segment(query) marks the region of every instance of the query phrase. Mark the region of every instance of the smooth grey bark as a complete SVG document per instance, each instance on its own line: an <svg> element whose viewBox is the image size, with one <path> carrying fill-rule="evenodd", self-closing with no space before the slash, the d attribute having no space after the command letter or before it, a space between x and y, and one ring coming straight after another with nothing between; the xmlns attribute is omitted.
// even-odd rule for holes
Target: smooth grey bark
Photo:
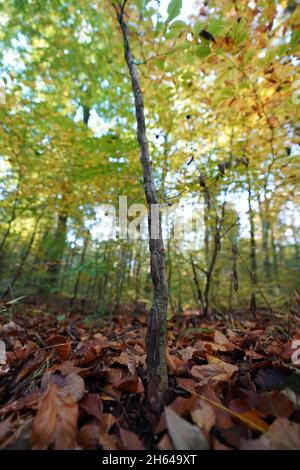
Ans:
<svg viewBox="0 0 300 470"><path fill-rule="evenodd" d="M130 45L128 28L124 18L124 9L127 2L128 1L124 0L113 5L117 13L118 21L122 31L124 47L125 59L130 74L135 103L135 107L137 127L137 136L140 152L140 159L143 173L144 189L149 212L148 220L151 276L153 285L153 301L149 317L146 340L147 348L147 395L150 409L155 412L160 412L163 405L163 398L168 386L168 380L166 356L167 315L168 295L168 289L165 271L165 252L162 234L161 219L161 214L159 211L158 234L157 238L151 237L152 229L155 222L151 213L151 206L155 205L159 207L159 200L153 177L149 152L149 146L146 134L146 126L143 95L140 84L138 70L133 57Z"/></svg>

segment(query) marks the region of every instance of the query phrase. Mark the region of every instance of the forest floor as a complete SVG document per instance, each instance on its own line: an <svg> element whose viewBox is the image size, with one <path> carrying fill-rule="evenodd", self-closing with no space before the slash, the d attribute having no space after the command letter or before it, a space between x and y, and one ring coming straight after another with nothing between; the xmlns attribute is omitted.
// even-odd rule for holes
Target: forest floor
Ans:
<svg viewBox="0 0 300 470"><path fill-rule="evenodd" d="M228 318L205 320L199 316L185 314L181 318L169 321L168 347L169 389L161 416L154 415L148 410L145 393L145 349L146 315L135 315L126 309L105 324L77 311L67 318L57 307L56 312L49 312L45 305L18 305L10 315L3 309L0 325L0 449L96 449L119 450L159 449L164 450L181 449L300 449L300 366L296 366L297 351L292 349L293 340L300 339L300 320L294 317L287 319L260 314L255 321L247 313L229 316Z"/></svg>

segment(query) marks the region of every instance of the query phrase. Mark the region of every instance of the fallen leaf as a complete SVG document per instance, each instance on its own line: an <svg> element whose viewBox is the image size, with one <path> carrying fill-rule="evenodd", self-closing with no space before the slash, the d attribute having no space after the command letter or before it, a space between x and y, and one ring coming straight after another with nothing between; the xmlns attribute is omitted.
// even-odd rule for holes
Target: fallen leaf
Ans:
<svg viewBox="0 0 300 470"><path fill-rule="evenodd" d="M95 450L98 448L99 444L99 438L100 430L99 425L95 424L86 424L80 428L78 435L78 438L77 438L79 446L85 450Z"/></svg>
<svg viewBox="0 0 300 470"><path fill-rule="evenodd" d="M218 385L226 383L231 383L234 377L237 373L239 369L238 367L225 362L213 356L208 356L207 359L210 364L199 366L193 366L191 370L192 376L198 379L201 385L205 385L210 383Z"/></svg>
<svg viewBox="0 0 300 470"><path fill-rule="evenodd" d="M121 443L122 449L127 450L145 450L145 446L139 438L135 433L119 427L119 432Z"/></svg>
<svg viewBox="0 0 300 470"><path fill-rule="evenodd" d="M259 369L255 375L254 380L255 384L262 390L267 391L273 390L279 388L283 386L287 383L288 379L287 375L281 370L277 368L267 367L263 369Z"/></svg>
<svg viewBox="0 0 300 470"><path fill-rule="evenodd" d="M120 356L113 360L112 364L118 363L116 364L118 364L127 366L129 371L132 375L136 375L136 370L137 364L134 355L128 351L129 352L123 351L120 355Z"/></svg>
<svg viewBox="0 0 300 470"><path fill-rule="evenodd" d="M52 444L55 450L64 450L75 448L77 429L77 422L79 413L77 404L72 395L68 394L62 389L60 389L56 383L50 382L45 392L39 402L38 410L33 422L32 433L32 445L33 449L48 449Z"/></svg>
<svg viewBox="0 0 300 470"><path fill-rule="evenodd" d="M53 348L56 352L60 359L60 360L64 361L68 359L71 353L71 343L66 337L59 335L54 335L49 338L46 342L47 346L51 346L55 347Z"/></svg>
<svg viewBox="0 0 300 470"><path fill-rule="evenodd" d="M169 433L171 437L173 443L176 450L208 450L209 446L207 439L202 431L196 426L191 424L176 414L171 408L167 407L165 410L166 419Z"/></svg>
<svg viewBox="0 0 300 470"><path fill-rule="evenodd" d="M5 415L9 413L19 411L27 408L31 408L35 406L37 403L40 397L40 391L38 390L34 390L34 391L24 397L22 397L9 403L8 403L0 408L0 415Z"/></svg>
<svg viewBox="0 0 300 470"><path fill-rule="evenodd" d="M71 373L65 376L60 373L62 372L55 371L53 374L51 371L47 371L44 375L42 381L42 390L45 390L50 383L55 383L61 390L61 394L67 395L72 397L75 402L79 401L85 393L85 385L83 380L80 376L75 373Z"/></svg>
<svg viewBox="0 0 300 470"><path fill-rule="evenodd" d="M17 368L14 376L11 383L12 387L13 387L35 370L44 362L47 356L46 351L44 350L37 350L37 352L35 352L23 361Z"/></svg>
<svg viewBox="0 0 300 470"><path fill-rule="evenodd" d="M230 402L229 407L230 410L236 413L244 420L246 420L249 425L254 429L258 428L264 430L264 431L268 430L268 425L258 414L256 410L250 408L249 403L248 405L247 399L235 399Z"/></svg>
<svg viewBox="0 0 300 470"><path fill-rule="evenodd" d="M171 450L175 450L171 439L168 433L165 433L161 439L160 440L157 447L158 447L159 450L164 451Z"/></svg>
<svg viewBox="0 0 300 470"><path fill-rule="evenodd" d="M101 398L96 394L86 394L81 400L79 403L80 407L81 408L86 411L89 415L93 416L99 420L101 420L103 415L103 404Z"/></svg>
<svg viewBox="0 0 300 470"><path fill-rule="evenodd" d="M268 435L263 435L259 437L261 438L246 441L242 441L241 450L252 450L256 449L269 450L300 450L300 425L297 423L288 420L284 418L280 418L275 420L269 428Z"/></svg>
<svg viewBox="0 0 300 470"><path fill-rule="evenodd" d="M191 346L187 346L186 348L179 351L179 354L184 361L188 362L193 356L194 352L198 351L197 350Z"/></svg>
<svg viewBox="0 0 300 470"><path fill-rule="evenodd" d="M200 406L195 409L191 411L191 416L194 423L208 435L215 424L216 422L216 415L213 407L208 403L203 400L200 400L199 403Z"/></svg>
<svg viewBox="0 0 300 470"><path fill-rule="evenodd" d="M123 390L131 393L135 393L139 394L144 392L144 387L142 383L140 378L138 376L134 376L128 375L128 376L121 378L117 383L116 381L115 385L119 390Z"/></svg>

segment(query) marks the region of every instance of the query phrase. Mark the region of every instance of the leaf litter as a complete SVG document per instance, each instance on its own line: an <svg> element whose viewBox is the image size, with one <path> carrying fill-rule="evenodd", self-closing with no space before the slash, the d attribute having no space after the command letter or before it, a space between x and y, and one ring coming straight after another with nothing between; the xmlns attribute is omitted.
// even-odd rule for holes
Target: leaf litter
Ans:
<svg viewBox="0 0 300 470"><path fill-rule="evenodd" d="M115 316L106 326L87 325L82 314L59 320L41 309L33 314L28 306L26 311L15 315L13 321L0 323L0 449L97 449L130 450L153 449L169 450L300 449L300 368L292 362L293 350L291 346L294 338L299 338L300 325L288 326L286 331L274 328L274 320L268 317L252 321L241 317L233 322L227 320L203 321L199 318L187 317L169 322L167 357L169 372L169 389L165 398L165 408L160 416L152 414L147 406L146 391L146 375L145 318L127 314Z"/></svg>

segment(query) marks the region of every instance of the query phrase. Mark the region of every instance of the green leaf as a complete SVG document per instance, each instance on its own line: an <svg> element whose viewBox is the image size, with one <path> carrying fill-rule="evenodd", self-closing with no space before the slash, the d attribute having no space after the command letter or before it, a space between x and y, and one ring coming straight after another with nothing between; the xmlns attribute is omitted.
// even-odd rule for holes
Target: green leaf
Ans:
<svg viewBox="0 0 300 470"><path fill-rule="evenodd" d="M170 26L169 31L169 36L179 35L188 28L185 22L184 21L176 20L178 21L174 21Z"/></svg>
<svg viewBox="0 0 300 470"><path fill-rule="evenodd" d="M65 320L65 315L64 314L60 314L59 316L58 314L56 318L58 322L61 322Z"/></svg>
<svg viewBox="0 0 300 470"><path fill-rule="evenodd" d="M194 29L194 37L197 39L201 30L204 29L204 23L203 21L199 21L195 24Z"/></svg>
<svg viewBox="0 0 300 470"><path fill-rule="evenodd" d="M296 30L292 36L291 41L290 43L292 47L295 47L298 43L298 42L300 39L300 30Z"/></svg>
<svg viewBox="0 0 300 470"><path fill-rule="evenodd" d="M219 36L224 26L224 21L222 17L218 17L220 18L214 18L211 20L207 29L209 33L210 33L214 36Z"/></svg>
<svg viewBox="0 0 300 470"><path fill-rule="evenodd" d="M174 19L180 14L182 7L182 0L171 0L168 6L167 13L168 11L168 17L167 22L171 22Z"/></svg>
<svg viewBox="0 0 300 470"><path fill-rule="evenodd" d="M207 45L202 45L197 49L197 53L198 57L203 58L203 59L207 57L211 54L211 50L209 46Z"/></svg>
<svg viewBox="0 0 300 470"><path fill-rule="evenodd" d="M146 0L135 0L135 3L139 11L141 12L145 6L146 2Z"/></svg>
<svg viewBox="0 0 300 470"><path fill-rule="evenodd" d="M23 296L21 296L13 299L7 302L6 303L6 304L11 305L18 303L20 300L26 298L24 297L28 297L25 295Z"/></svg>

